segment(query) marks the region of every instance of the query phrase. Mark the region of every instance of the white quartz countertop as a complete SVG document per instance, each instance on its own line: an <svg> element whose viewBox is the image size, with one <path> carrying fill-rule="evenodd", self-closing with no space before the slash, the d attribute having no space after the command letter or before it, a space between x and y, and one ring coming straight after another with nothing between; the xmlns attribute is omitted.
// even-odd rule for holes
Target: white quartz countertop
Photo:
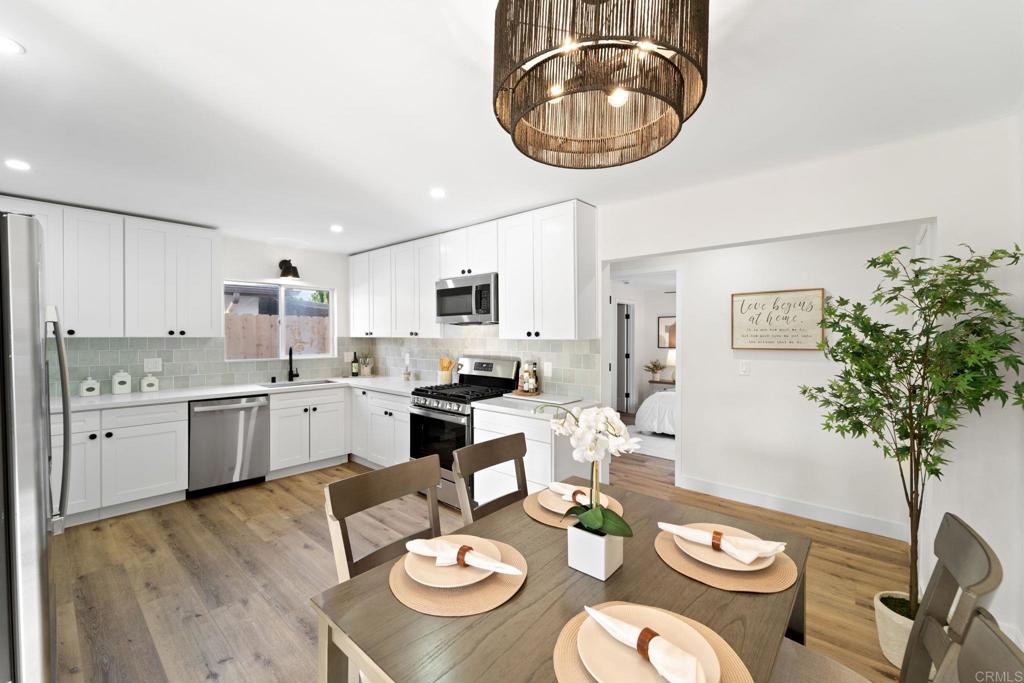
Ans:
<svg viewBox="0 0 1024 683"><path fill-rule="evenodd" d="M292 385L282 382L272 387L255 384L247 384L201 387L185 389L171 389L148 393L136 392L125 394L111 394L89 397L71 397L71 412L87 411L114 408L205 400L262 394L276 394L301 391L326 390L349 387L408 397L414 388L430 383L424 380L406 381L399 377L342 377L331 378L328 384ZM51 413L60 413L62 409L59 397L51 401Z"/></svg>
<svg viewBox="0 0 1024 683"><path fill-rule="evenodd" d="M530 418L549 420L556 416L558 412L553 408L549 408L541 412L535 412L536 409L545 403L539 401L514 398L507 396L477 401L472 404L474 411L480 411L501 413ZM596 405L600 402L590 400L579 400L560 406L569 409L580 407L585 408Z"/></svg>

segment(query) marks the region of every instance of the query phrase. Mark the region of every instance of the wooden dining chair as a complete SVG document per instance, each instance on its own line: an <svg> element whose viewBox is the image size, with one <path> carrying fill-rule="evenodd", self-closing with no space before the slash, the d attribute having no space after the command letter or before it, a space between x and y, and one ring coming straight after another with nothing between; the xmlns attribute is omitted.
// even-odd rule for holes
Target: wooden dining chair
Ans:
<svg viewBox="0 0 1024 683"><path fill-rule="evenodd" d="M937 563L919 607L904 656L900 683L927 683L933 665L938 667L952 644L962 642L964 633L976 611L978 600L996 589L1002 581L1002 570L999 560L984 539L958 517L949 513L943 517L934 545ZM789 640L783 640L770 683L801 683L813 681L861 682L867 680L828 657L813 652ZM961 596L951 617L947 620L958 592Z"/></svg>
<svg viewBox="0 0 1024 683"><path fill-rule="evenodd" d="M973 614L962 643L952 643L934 678L934 683L965 683L1014 681L1024 681L1024 653L999 627L997 622L986 610L978 608Z"/></svg>
<svg viewBox="0 0 1024 683"><path fill-rule="evenodd" d="M525 499L528 494L525 471L524 460L527 450L524 433L517 433L455 450L453 470L463 521L467 525L512 503ZM480 471L509 461L513 462L516 480L516 490L474 508L468 491L467 478Z"/></svg>
<svg viewBox="0 0 1024 683"><path fill-rule="evenodd" d="M440 535L437 489L440 479L439 456L432 455L334 482L325 487L325 505L339 581L343 582L399 556L406 552L405 545L407 541L420 538L431 538ZM375 550L357 560L353 556L349 532L346 518L380 504L422 491L426 492L428 527Z"/></svg>

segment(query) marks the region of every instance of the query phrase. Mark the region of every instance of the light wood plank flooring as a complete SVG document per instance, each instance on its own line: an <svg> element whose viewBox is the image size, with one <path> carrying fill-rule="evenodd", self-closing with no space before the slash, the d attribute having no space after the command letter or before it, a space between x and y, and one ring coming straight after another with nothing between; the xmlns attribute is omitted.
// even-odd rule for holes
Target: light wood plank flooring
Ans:
<svg viewBox="0 0 1024 683"><path fill-rule="evenodd" d="M316 626L308 598L337 582L323 507L323 485L366 470L358 465L344 465L68 529L54 544L60 682L261 681L299 682L316 680ZM810 646L842 660L875 681L895 680L895 671L883 663L871 622L871 597L877 589L903 585L905 546L880 538L673 488L671 462L642 456L628 456L616 461L612 471L613 483L665 498L700 505L794 529L815 540L809 565L807 626ZM412 497L371 510L349 523L357 556L404 534L423 519L424 501ZM461 526L460 517L443 507L441 526L446 533Z"/></svg>

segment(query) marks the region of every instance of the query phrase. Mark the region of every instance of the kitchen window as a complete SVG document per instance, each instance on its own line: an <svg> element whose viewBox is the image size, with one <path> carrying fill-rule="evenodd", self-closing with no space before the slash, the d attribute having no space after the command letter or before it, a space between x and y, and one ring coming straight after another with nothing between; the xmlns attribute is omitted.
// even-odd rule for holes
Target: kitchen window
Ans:
<svg viewBox="0 0 1024 683"><path fill-rule="evenodd" d="M330 290L308 287L272 284L228 281L224 286L225 334L226 360L286 359L290 347L295 357L332 357L336 355L336 345L332 295Z"/></svg>

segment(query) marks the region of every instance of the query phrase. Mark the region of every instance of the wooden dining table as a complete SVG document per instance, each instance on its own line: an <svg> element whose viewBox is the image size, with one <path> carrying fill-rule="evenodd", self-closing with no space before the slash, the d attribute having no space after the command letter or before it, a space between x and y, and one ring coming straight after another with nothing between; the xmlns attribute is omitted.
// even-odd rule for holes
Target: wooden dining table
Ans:
<svg viewBox="0 0 1024 683"><path fill-rule="evenodd" d="M556 680L552 662L553 647L563 626L587 605L624 601L666 609L703 623L723 637L742 659L756 683L768 682L782 638L788 636L802 643L804 628L804 579L810 539L761 524L611 486L603 486L601 491L619 500L635 536L624 539L624 565L603 582L568 567L566 531L537 522L517 502L463 528L457 532L506 542L522 552L529 566L526 581L517 594L496 609L468 617L436 617L418 613L399 602L390 591L388 576L394 562L387 562L311 599L319 617L320 683L348 682L347 658L352 658L369 683L423 683L442 681L449 683L541 683ZM674 571L656 553L654 545L658 522L680 523L712 522L744 529L762 538L781 541L800 571L798 581L786 591L770 594L729 592L713 588ZM567 483L587 485L585 479L571 478Z"/></svg>

